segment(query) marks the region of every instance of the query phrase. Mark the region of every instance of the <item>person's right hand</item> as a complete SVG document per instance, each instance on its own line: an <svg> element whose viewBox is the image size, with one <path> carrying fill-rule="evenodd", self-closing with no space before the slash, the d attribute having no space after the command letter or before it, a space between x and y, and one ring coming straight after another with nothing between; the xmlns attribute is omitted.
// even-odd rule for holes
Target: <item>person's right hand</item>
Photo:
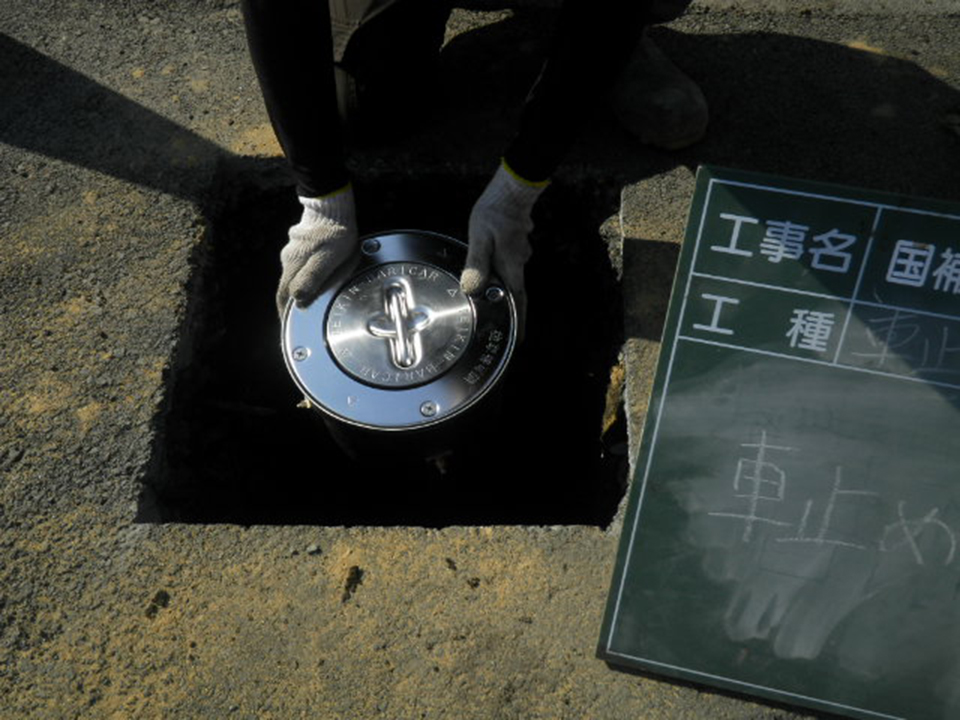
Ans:
<svg viewBox="0 0 960 720"><path fill-rule="evenodd" d="M325 284L340 267L345 265L358 250L358 234L353 191L351 185L321 198L299 198L304 208L300 222L289 229L289 241L281 251L282 273L276 297L277 308L281 318L291 296L299 307L307 306L321 294Z"/></svg>

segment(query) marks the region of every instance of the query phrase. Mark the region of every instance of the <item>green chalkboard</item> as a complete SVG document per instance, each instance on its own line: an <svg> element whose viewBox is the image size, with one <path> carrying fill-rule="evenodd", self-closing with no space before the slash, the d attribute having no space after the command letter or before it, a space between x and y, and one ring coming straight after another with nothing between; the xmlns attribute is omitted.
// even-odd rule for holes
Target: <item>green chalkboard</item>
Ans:
<svg viewBox="0 0 960 720"><path fill-rule="evenodd" d="M597 653L607 662L859 718L959 718L960 710L960 206L714 168L700 169L669 311L658 368Z"/></svg>

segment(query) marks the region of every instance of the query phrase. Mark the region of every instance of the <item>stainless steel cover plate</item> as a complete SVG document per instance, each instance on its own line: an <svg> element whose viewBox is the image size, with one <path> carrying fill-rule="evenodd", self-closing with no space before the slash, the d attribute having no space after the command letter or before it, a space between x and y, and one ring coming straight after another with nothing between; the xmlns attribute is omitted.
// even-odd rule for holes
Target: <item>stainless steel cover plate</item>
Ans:
<svg viewBox="0 0 960 720"><path fill-rule="evenodd" d="M516 320L513 298L496 283L475 299L461 292L458 277L466 258L466 245L447 236L421 231L400 231L366 237L358 270L348 282L328 290L306 309L289 303L283 319L283 353L293 379L315 406L338 420L376 430L402 430L434 425L462 412L479 400L499 380L515 344Z"/></svg>

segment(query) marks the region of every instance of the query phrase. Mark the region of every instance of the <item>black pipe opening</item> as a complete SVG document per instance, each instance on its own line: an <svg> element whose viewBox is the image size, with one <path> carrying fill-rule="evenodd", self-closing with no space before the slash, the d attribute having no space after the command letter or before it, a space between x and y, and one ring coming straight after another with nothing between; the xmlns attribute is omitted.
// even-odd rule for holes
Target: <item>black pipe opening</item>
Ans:
<svg viewBox="0 0 960 720"><path fill-rule="evenodd" d="M234 188L214 223L207 258L194 285L196 310L178 369L173 372L168 409L158 434L159 454L141 501L141 515L161 522L402 526L609 524L623 495L627 475L626 434L622 413L607 402L610 377L622 343L622 303L618 285L599 234L602 211L583 207L583 193L552 186L535 209L534 256L526 268L529 303L526 339L516 352L502 389L499 409L471 427L469 437L460 437L457 451L438 460L363 463L348 459L312 410L296 407L301 398L282 361L273 295L279 274L279 251L299 210L292 188ZM452 178L397 177L355 186L362 233L416 227L464 238L467 216L484 183Z"/></svg>

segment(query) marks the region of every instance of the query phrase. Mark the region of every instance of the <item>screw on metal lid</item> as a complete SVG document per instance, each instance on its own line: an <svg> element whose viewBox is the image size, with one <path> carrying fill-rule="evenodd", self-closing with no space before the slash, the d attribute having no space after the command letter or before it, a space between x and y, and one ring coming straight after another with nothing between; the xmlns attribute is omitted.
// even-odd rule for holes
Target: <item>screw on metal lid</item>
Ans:
<svg viewBox="0 0 960 720"><path fill-rule="evenodd" d="M476 297L466 297L459 288L458 276L466 257L466 244L445 236L419 230L378 234L364 239L359 268L350 281L329 289L305 309L289 304L283 320L283 354L294 380L314 406L337 420L375 430L405 430L438 424L467 410L499 381L513 351L516 333L516 314L512 296L495 283Z"/></svg>

